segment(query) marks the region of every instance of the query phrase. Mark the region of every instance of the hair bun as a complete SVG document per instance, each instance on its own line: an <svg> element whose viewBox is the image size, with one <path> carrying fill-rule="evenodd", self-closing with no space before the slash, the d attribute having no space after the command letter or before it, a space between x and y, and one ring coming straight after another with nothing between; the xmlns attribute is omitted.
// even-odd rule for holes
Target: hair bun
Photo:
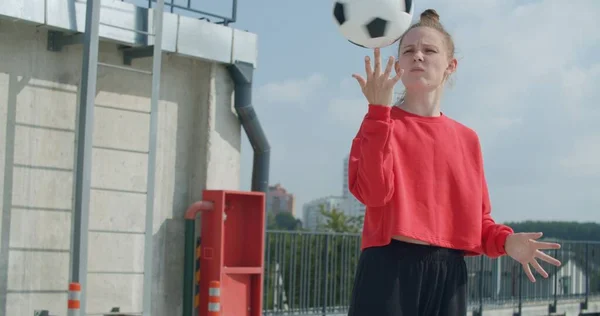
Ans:
<svg viewBox="0 0 600 316"><path fill-rule="evenodd" d="M420 17L421 21L428 20L432 21L433 22L438 22L440 21L440 17L438 13L433 9L428 9L421 13Z"/></svg>

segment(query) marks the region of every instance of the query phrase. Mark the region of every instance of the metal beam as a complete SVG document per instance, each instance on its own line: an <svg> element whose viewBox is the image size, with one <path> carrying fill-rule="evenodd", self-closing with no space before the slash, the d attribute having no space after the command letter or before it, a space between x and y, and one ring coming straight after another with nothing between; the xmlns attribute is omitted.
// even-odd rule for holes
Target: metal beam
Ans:
<svg viewBox="0 0 600 316"><path fill-rule="evenodd" d="M123 54L123 63L126 65L131 65L133 59L139 58L152 57L154 54L154 45L150 45L152 46L138 47L130 47L121 49Z"/></svg>
<svg viewBox="0 0 600 316"><path fill-rule="evenodd" d="M158 106L160 94L160 88L162 61L163 16L164 14L164 0L158 0L154 13L154 35L155 37L153 50L152 84L150 117L149 138L147 180L145 232L144 274L143 299L143 316L151 316L152 289L153 247L153 234L154 230L153 226L155 187L156 160L158 113Z"/></svg>
<svg viewBox="0 0 600 316"><path fill-rule="evenodd" d="M81 309L86 310L87 278L88 238L88 229L90 201L91 173L94 112L99 41L99 31L100 1L87 1L86 8L86 18L84 38L82 73L79 98L78 133L77 146L77 160L75 186L75 201L73 219L73 237L71 281L79 283L82 290L80 296Z"/></svg>
<svg viewBox="0 0 600 316"><path fill-rule="evenodd" d="M84 34L79 33L73 34L65 34L64 32L52 30L49 30L47 34L47 50L55 52L61 51L64 46L72 45L76 44L80 44L84 42Z"/></svg>

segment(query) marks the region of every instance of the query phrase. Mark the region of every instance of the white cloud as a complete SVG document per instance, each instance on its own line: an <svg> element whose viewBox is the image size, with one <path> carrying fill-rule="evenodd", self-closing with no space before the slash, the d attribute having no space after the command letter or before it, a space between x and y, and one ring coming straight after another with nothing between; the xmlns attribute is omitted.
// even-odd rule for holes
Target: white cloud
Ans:
<svg viewBox="0 0 600 316"><path fill-rule="evenodd" d="M496 216L499 221L550 218L600 221L600 213L590 213L600 205L597 195L600 181L600 100L600 66L597 58L600 54L600 1L586 0L568 2L548 0L463 0L459 1L433 0L425 4L440 13L442 21L455 39L459 61L454 87L447 90L443 106L445 113L477 130L483 143L487 174ZM259 88L257 97L275 104L285 104L265 126L278 127L269 134L279 142L286 142L285 164L272 171L273 176L292 187L302 201L337 192L325 189L341 187L341 163L366 111L367 104L354 79L350 77L352 70L362 71L361 57L364 52L360 51L356 64L348 65L357 69L342 69L338 60L319 60L318 73L304 77L291 75L284 81L269 83ZM311 67L315 61L308 58L303 68ZM416 15L426 8L419 1ZM274 176L286 172L286 176Z"/></svg>
<svg viewBox="0 0 600 316"><path fill-rule="evenodd" d="M549 1L533 1L523 2L499 1L462 1L460 6L443 3L439 10L443 20L448 19L447 27L454 36L458 51L459 63L456 81L456 89L449 90L447 107L459 118L475 128L489 148L506 146L501 144L509 133L516 133L526 147L537 137L537 143L544 143L543 149L553 153L568 150L559 139L551 140L554 136L567 139L581 137L591 132L584 128L592 112L599 113L590 103L595 104L599 95L592 90L600 85L599 67L591 65L586 57L597 45L600 35L596 30L600 27L597 16L600 11L600 2L588 1L572 2L565 6L563 2ZM517 148L528 154L530 147ZM536 159L550 160L554 158L540 156Z"/></svg>
<svg viewBox="0 0 600 316"><path fill-rule="evenodd" d="M588 135L575 140L573 148L566 157L560 160L561 165L568 171L568 174L585 177L593 176L600 177L600 135Z"/></svg>
<svg viewBox="0 0 600 316"><path fill-rule="evenodd" d="M561 93L564 101L563 103L564 111L570 115L570 117L576 120L581 120L591 116L600 118L600 108L597 101L600 100L600 93L598 89L600 86L600 63L596 63L590 67L585 68L581 67L573 67L566 70L562 77Z"/></svg>
<svg viewBox="0 0 600 316"><path fill-rule="evenodd" d="M457 82L463 93L471 89L470 95L476 97L476 101L486 101L484 110L508 109L521 106L514 98L518 96L528 96L529 87L547 83L552 77L558 78L563 75L565 68L576 62L583 52L582 47L589 47L600 38L600 34L596 31L599 26L596 15L600 10L600 3L589 1L577 1L565 6L563 2L549 1L537 1L515 7L511 1L498 1L494 6L494 10L484 12L484 18L475 25L469 22L463 24L453 20L448 27L455 38L460 62L457 75ZM473 8L461 2L460 6L452 6L445 8L451 13L460 16L469 13Z"/></svg>
<svg viewBox="0 0 600 316"><path fill-rule="evenodd" d="M321 74L312 74L307 77L301 78L289 78L281 82L274 82L268 83L259 88L259 98L273 104L291 104L304 108L308 108L313 106L315 110L324 106L328 115L327 120L339 124L338 128L343 128L352 130L357 129L367 110L367 102L360 90L357 81L351 77L342 79L338 85L333 85ZM296 108L289 112L294 112L297 116ZM313 105L318 102L318 107ZM325 90L329 93L324 94ZM287 114L280 114L284 116Z"/></svg>
<svg viewBox="0 0 600 316"><path fill-rule="evenodd" d="M284 103L301 104L305 102L316 93L320 91L320 89L326 82L325 75L318 73L314 73L305 78L295 78L287 79L281 82L272 82L262 86L258 90L257 97L258 99L267 103Z"/></svg>
<svg viewBox="0 0 600 316"><path fill-rule="evenodd" d="M357 130L361 122L367 111L367 103L364 98L334 98L329 101L328 108L332 121L337 122L343 128Z"/></svg>
<svg viewBox="0 0 600 316"><path fill-rule="evenodd" d="M494 10L476 10L481 17L473 18L470 4L476 6L472 1L461 2L461 6L450 6L440 8L442 18L452 18L448 28L453 32L459 54L459 66L455 88L448 91L446 106L458 119L475 128L481 136L484 147L489 182L498 220L531 218L554 218L599 221L600 217L591 213L600 203L600 199L595 197L598 188L590 185L590 178L600 181L600 139L595 135L600 135L598 100L600 95L595 88L600 87L600 69L595 58L600 51L597 15L600 11L600 2L588 1L559 2L547 0L522 2L510 1L489 1L485 4ZM465 18L465 22L453 19L457 17Z"/></svg>
<svg viewBox="0 0 600 316"><path fill-rule="evenodd" d="M337 123L337 128L343 129L350 134L356 133L367 111L368 103L360 89L357 80L351 77L348 77L341 80L336 90L333 86L331 89L333 91L332 96L327 103L327 107L330 120Z"/></svg>

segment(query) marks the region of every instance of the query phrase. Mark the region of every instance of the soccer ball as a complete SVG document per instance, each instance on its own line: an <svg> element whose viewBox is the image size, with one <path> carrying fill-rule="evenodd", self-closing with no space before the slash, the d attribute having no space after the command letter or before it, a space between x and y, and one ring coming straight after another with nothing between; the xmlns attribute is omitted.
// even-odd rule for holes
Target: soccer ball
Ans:
<svg viewBox="0 0 600 316"><path fill-rule="evenodd" d="M388 46L396 42L409 27L412 19L414 7L414 0L334 0L333 11L334 20L340 32L347 40L356 45L367 48L380 48Z"/></svg>

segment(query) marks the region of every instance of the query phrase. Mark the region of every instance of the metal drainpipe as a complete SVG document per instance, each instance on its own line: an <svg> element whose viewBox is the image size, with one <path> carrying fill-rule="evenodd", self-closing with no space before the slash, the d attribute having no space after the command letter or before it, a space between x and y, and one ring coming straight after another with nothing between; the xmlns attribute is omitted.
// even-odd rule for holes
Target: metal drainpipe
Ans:
<svg viewBox="0 0 600 316"><path fill-rule="evenodd" d="M234 107L238 115L240 122L246 133L254 151L251 191L256 191L266 193L268 188L270 156L270 146L252 105L252 91L253 65L245 62L236 62L228 67L228 69L234 83L235 98ZM184 263L183 316L192 316L193 310L195 263L195 224L196 214L201 211L208 211L212 209L212 202L200 201L191 205L186 212L185 219L185 238Z"/></svg>
<svg viewBox="0 0 600 316"><path fill-rule="evenodd" d="M269 177L270 151L270 146L258 119L257 115L252 105L252 94L253 64L242 62L236 62L228 67L229 72L234 82L235 97L234 106L239 118L240 122L246 133L254 151L251 190L260 192L267 193Z"/></svg>

